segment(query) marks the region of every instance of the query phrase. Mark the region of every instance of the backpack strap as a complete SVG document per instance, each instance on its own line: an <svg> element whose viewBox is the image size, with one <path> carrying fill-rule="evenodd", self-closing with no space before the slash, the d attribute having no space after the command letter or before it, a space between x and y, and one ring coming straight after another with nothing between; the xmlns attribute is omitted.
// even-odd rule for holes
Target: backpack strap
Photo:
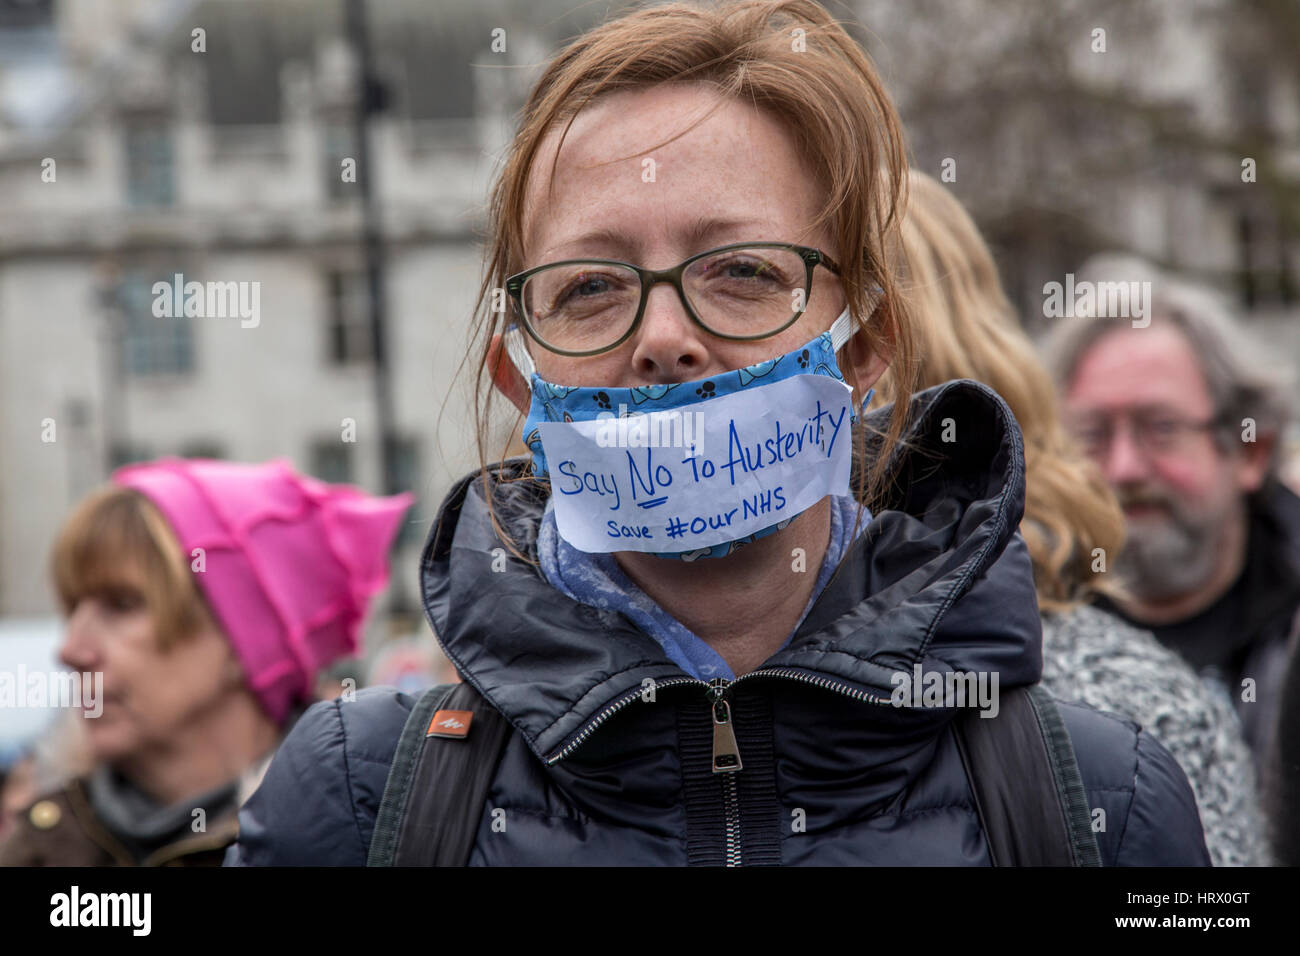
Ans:
<svg viewBox="0 0 1300 956"><path fill-rule="evenodd" d="M508 721L467 682L434 687L422 694L405 722L388 776L367 859L367 866L464 866L468 861L492 779L512 728Z"/></svg>
<svg viewBox="0 0 1300 956"><path fill-rule="evenodd" d="M1053 698L1040 685L1013 688L1001 696L998 716L984 719L976 710L966 710L954 723L954 733L994 866L1100 866L1100 856L1091 822L1084 786L1068 731Z"/></svg>

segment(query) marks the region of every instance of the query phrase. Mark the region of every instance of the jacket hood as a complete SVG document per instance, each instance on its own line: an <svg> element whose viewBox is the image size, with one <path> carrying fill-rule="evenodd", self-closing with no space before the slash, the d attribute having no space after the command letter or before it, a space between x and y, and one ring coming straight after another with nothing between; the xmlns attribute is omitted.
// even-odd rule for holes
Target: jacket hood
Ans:
<svg viewBox="0 0 1300 956"><path fill-rule="evenodd" d="M853 693L889 699L895 673L934 670L994 673L1001 688L1037 682L1041 673L1041 631L1029 554L1017 530L1024 507L1024 463L1021 433L1008 407L990 388L960 379L917 394L912 398L908 430L892 456L883 501L790 641L751 676L778 670ZM497 516L524 555L536 562L536 536L549 488L529 476L528 457L461 478L445 500L422 553L421 582L426 614L441 645L460 673L512 722L539 758L552 762L589 732L615 702L642 689L644 680L694 682L669 660L657 642L622 615L578 603L551 587L537 566L515 557L495 529L484 496L494 494ZM870 708L881 720L914 720L940 730L953 715L952 709ZM869 435L884 429L892 408L885 406L864 419ZM868 438L867 457L879 443Z"/></svg>

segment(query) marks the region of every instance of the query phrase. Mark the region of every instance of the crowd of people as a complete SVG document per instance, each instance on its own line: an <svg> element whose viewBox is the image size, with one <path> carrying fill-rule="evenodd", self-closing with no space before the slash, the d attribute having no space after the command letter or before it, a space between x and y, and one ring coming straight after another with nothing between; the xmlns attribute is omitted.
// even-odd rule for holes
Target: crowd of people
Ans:
<svg viewBox="0 0 1300 956"><path fill-rule="evenodd" d="M125 467L72 511L52 548L51 572L67 623L59 660L70 670L104 674L103 715L61 721L5 779L0 865L350 865L423 859L483 865L558 864L1259 865L1300 863L1300 497L1287 483L1293 383L1221 297L1187 278L1130 256L1097 256L1076 275L1151 290L1143 322L1095 309L1054 323L1040 352L1003 290L994 256L950 187L909 166L901 124L873 62L814 0L740 0L711 7L675 3L625 14L575 39L550 62L532 90L492 196L488 254L476 328L481 465L452 488L431 528L419 570L427 618L459 684L320 690L331 666L353 654L410 496L379 498L271 464L168 459ZM843 408L851 436L813 463L794 455L751 480L789 496L789 509L728 519L695 538L599 541L609 516L557 482L607 460L588 427L620 404L691 412L733 434L813 399ZM992 676L1002 705L970 721L952 701L889 707L896 675L914 670ZM488 445L503 399L529 454L504 459ZM995 823L995 801L1021 808L1059 800L1064 831L1023 812L1009 831ZM477 773L420 775L452 764L467 740ZM495 289L507 290L511 309L492 308Z"/></svg>

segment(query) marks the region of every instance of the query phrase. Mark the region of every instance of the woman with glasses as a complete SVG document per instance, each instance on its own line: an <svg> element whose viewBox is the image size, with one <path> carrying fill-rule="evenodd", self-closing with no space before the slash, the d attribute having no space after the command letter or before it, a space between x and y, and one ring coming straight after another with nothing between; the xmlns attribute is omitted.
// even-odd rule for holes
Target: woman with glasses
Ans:
<svg viewBox="0 0 1300 956"><path fill-rule="evenodd" d="M466 683L413 698L380 688L306 714L242 813L231 864L708 865L847 864L1206 864L1206 851L1187 779L1158 743L1121 721L1028 692L1042 670L1032 567L1017 528L1023 504L1023 456L1017 426L1000 398L975 383L950 383L863 418L872 385L889 365L904 397L915 380L912 319L888 263L907 169L899 120L870 60L818 4L794 1L658 6L620 17L576 39L551 62L532 92L492 197L490 245L478 324L480 470L460 481L444 503L421 560L424 605L440 643ZM504 461L487 447L500 420L524 439L530 454Z"/></svg>

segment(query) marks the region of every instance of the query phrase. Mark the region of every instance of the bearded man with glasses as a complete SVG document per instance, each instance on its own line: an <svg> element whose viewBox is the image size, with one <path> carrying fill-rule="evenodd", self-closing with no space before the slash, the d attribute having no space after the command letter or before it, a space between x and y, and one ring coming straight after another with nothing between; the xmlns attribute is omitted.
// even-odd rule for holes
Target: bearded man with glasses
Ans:
<svg viewBox="0 0 1300 956"><path fill-rule="evenodd" d="M1153 282L1152 322L1143 328L1113 317L1080 317L1058 328L1047 346L1074 435L1114 488L1127 519L1127 543L1110 570L1120 573L1131 597L1109 608L1151 632L1200 671L1228 688L1259 766L1266 767L1281 697L1287 637L1300 604L1300 499L1278 479L1280 447L1290 417L1286 379L1211 295L1135 261L1110 259L1092 269L1101 280L1138 277Z"/></svg>

